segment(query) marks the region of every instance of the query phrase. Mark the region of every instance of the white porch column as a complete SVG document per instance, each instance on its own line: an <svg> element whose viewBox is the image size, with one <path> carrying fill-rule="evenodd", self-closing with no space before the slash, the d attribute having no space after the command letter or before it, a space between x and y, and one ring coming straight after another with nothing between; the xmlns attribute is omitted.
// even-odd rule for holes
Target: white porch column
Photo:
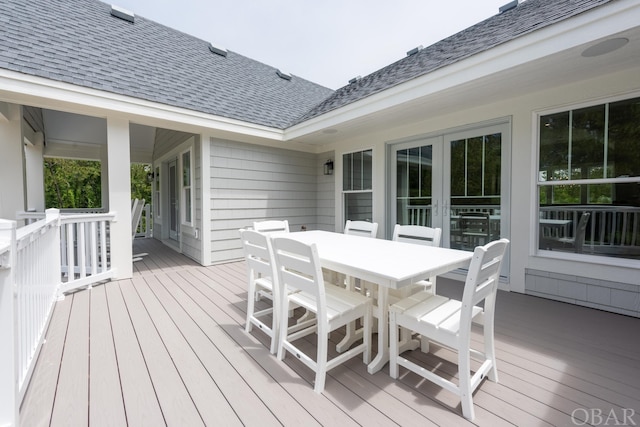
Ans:
<svg viewBox="0 0 640 427"><path fill-rule="evenodd" d="M22 135L22 119L21 109L19 105L11 104L0 102L0 184L0 218L8 219L15 219L16 213L25 209L23 158L22 152L23 148Z"/></svg>
<svg viewBox="0 0 640 427"><path fill-rule="evenodd" d="M111 256L112 267L115 271L115 279L132 278L133 269L132 264L132 240L131 207L130 151L129 128L128 119L108 117L107 122L107 151L108 173L109 211L118 213L116 222L112 223L110 232Z"/></svg>
<svg viewBox="0 0 640 427"><path fill-rule="evenodd" d="M200 236L202 256L202 264L206 266L211 264L211 252L212 248L211 235L211 161L211 135L207 133L203 133L200 137L201 153L201 182L201 213Z"/></svg>

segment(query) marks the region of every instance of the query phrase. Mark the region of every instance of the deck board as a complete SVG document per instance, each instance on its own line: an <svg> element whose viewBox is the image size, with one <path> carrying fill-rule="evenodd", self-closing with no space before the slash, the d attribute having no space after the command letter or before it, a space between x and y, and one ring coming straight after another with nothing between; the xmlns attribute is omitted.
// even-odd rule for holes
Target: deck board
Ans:
<svg viewBox="0 0 640 427"><path fill-rule="evenodd" d="M243 261L203 268L153 239L136 239L134 251L150 253L134 265L134 278L109 283L72 294L57 303L42 351L21 408L21 426L92 425L143 425L348 426L435 425L522 426L571 425L593 421L570 416L586 414L575 409L596 409L605 414L612 410L621 418L625 410L635 410L634 423L640 424L640 340L632 339L640 328L640 319L632 318L519 294L499 292L496 317L496 346L500 382L484 381L474 395L476 418L472 424L461 417L460 403L455 396L401 367L399 380L390 379L387 368L371 376L359 356L329 372L324 394L316 394L312 388L314 374L290 353L282 363L268 351L269 338L256 328L249 334L244 332L247 299L245 268ZM404 355L455 379L457 375L454 352L432 344L432 353L408 352ZM461 292L461 284L439 279L439 293L455 296ZM310 352L316 348L311 335L301 345ZM330 335L334 344L342 338L341 330ZM474 343L482 339L477 330L471 335Z"/></svg>
<svg viewBox="0 0 640 427"><path fill-rule="evenodd" d="M89 324L90 294L86 292L80 292L72 295L73 300L61 363L58 383L51 421L51 425L83 425L87 423L89 418L89 383L88 379L89 365Z"/></svg>
<svg viewBox="0 0 640 427"><path fill-rule="evenodd" d="M123 400L128 424L135 426L157 426L165 424L165 420L157 398L154 387L147 368L146 362L134 330L121 290L121 286L130 286L130 281L125 280L104 285L105 290L108 297L114 345L119 369Z"/></svg>
<svg viewBox="0 0 640 427"><path fill-rule="evenodd" d="M117 361L110 322L111 322L105 287L99 286L92 290L90 304L90 353L89 394L90 398L89 415L89 424L93 426L107 426L126 425L126 417L123 400Z"/></svg>
<svg viewBox="0 0 640 427"><path fill-rule="evenodd" d="M143 301L135 288L135 283L132 281L121 286L122 294L126 302L129 314L150 375L166 422L170 425L187 425L191 426L204 425L203 421L178 371L174 361L171 357L157 329L160 325L156 325L148 312L149 306L154 302L149 300Z"/></svg>
<svg viewBox="0 0 640 427"><path fill-rule="evenodd" d="M21 414L21 425L27 427L41 427L50 425L60 368L69 317L71 312L72 298L67 298L57 303L50 322L46 339L41 351L28 388L22 403Z"/></svg>

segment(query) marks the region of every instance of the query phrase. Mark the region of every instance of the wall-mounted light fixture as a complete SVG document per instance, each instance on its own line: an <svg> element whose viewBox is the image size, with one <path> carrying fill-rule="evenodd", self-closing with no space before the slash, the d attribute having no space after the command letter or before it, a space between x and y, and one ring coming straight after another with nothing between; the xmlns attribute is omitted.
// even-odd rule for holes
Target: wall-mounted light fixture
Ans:
<svg viewBox="0 0 640 427"><path fill-rule="evenodd" d="M324 175L331 175L333 174L334 164L332 160L330 159L324 163Z"/></svg>
<svg viewBox="0 0 640 427"><path fill-rule="evenodd" d="M155 178L154 172L148 172L147 175L147 181L148 183L152 183L154 180L154 176Z"/></svg>

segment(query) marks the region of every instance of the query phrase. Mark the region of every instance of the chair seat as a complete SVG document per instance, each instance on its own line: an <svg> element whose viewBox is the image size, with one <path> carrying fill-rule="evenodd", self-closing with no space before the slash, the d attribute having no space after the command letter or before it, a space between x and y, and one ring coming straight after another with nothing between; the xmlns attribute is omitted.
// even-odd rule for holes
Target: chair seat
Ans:
<svg viewBox="0 0 640 427"><path fill-rule="evenodd" d="M462 301L454 300L439 295L435 295L428 291L421 291L393 304L390 308L390 311L395 312L397 317L401 316L405 318L405 322L413 322L422 324L421 330L426 326L432 328L434 332L443 332L453 335L457 335L460 329L460 313L462 306ZM482 308L475 306L472 310L472 317L475 317L482 313Z"/></svg>
<svg viewBox="0 0 640 427"><path fill-rule="evenodd" d="M335 286L327 286L325 289L326 300L327 318L330 323L337 319L345 316L345 313L349 314L359 306L367 304L368 300L366 296ZM316 312L317 304L315 296L305 292L297 292L290 295L289 300L294 303L312 312ZM358 319L361 315L350 316Z"/></svg>

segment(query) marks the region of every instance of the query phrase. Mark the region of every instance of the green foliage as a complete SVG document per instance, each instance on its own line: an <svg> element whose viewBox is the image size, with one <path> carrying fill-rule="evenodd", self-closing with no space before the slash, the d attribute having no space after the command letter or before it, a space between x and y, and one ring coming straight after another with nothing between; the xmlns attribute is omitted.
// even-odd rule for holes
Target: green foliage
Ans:
<svg viewBox="0 0 640 427"><path fill-rule="evenodd" d="M152 186L147 180L147 174L151 172L151 166L147 164L131 164L131 199L144 199L146 204L151 204L151 194Z"/></svg>
<svg viewBox="0 0 640 427"><path fill-rule="evenodd" d="M91 161L49 158L44 158L45 206L49 208L101 208L101 167L99 161Z"/></svg>
<svg viewBox="0 0 640 427"><path fill-rule="evenodd" d="M101 165L99 161L91 161L53 158L44 158L45 206L49 208L69 209L88 208L102 208L101 185ZM145 199L146 203L151 203L151 186L147 181L147 175L151 170L149 165L137 164L131 164L131 198Z"/></svg>

